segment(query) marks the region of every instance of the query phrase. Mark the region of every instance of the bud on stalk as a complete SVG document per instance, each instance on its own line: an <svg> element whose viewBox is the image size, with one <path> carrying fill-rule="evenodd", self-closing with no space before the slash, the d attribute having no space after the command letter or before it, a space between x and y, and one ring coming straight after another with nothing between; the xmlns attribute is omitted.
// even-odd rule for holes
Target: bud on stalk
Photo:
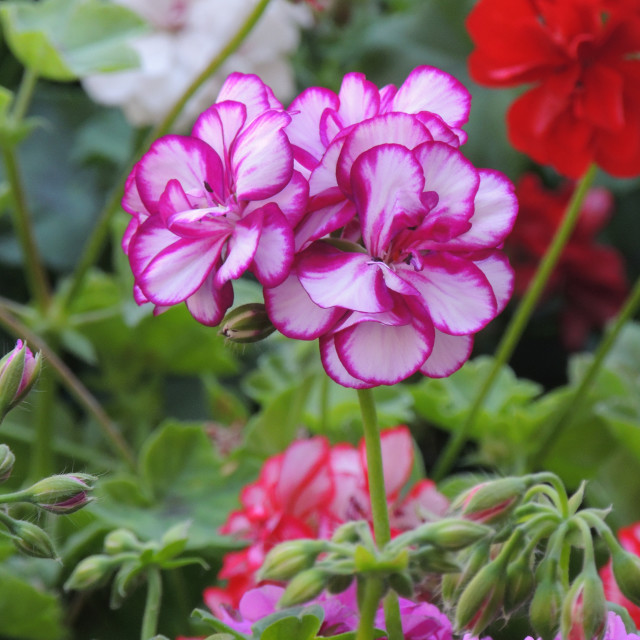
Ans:
<svg viewBox="0 0 640 640"><path fill-rule="evenodd" d="M17 548L26 554L38 558L55 559L57 556L52 542L48 535L39 527L31 522L19 520L14 520L10 528L13 535L12 539Z"/></svg>
<svg viewBox="0 0 640 640"><path fill-rule="evenodd" d="M0 422L11 409L18 405L31 389L37 380L41 367L40 353L34 355L22 340L18 340L14 349L3 357L0 361Z"/></svg>
<svg viewBox="0 0 640 640"><path fill-rule="evenodd" d="M88 474L77 473L73 474L55 475L41 480L25 491L25 496L28 501L43 509L59 515L72 513L82 508L92 500L88 494L92 489L96 478Z"/></svg>
<svg viewBox="0 0 640 640"><path fill-rule="evenodd" d="M100 554L89 556L78 563L74 570L67 580L64 585L64 590L84 590L99 585L106 580L113 570L121 561L120 559L105 555Z"/></svg>
<svg viewBox="0 0 640 640"><path fill-rule="evenodd" d="M590 564L574 581L568 591L563 603L561 625L562 637L571 640L595 640L601 637L606 625L607 609L602 583L594 566Z"/></svg>
<svg viewBox="0 0 640 640"><path fill-rule="evenodd" d="M324 571L314 568L310 568L296 575L287 586L278 604L279 607L284 608L304 603L318 596L323 590L327 584L329 576Z"/></svg>
<svg viewBox="0 0 640 640"><path fill-rule="evenodd" d="M465 518L482 523L488 523L497 521L508 515L517 504L524 493L531 483L531 479L527 477L507 477L483 483L466 492L453 503L452 509L461 509L461 513Z"/></svg>
<svg viewBox="0 0 640 640"><path fill-rule="evenodd" d="M266 310L265 305L261 303L249 303L236 308L229 312L223 320L219 333L232 342L243 343L250 343L262 340L275 331L275 329L268 316Z"/></svg>
<svg viewBox="0 0 640 640"><path fill-rule="evenodd" d="M6 481L11 475L15 461L15 456L6 444L0 444L0 483Z"/></svg>
<svg viewBox="0 0 640 640"><path fill-rule="evenodd" d="M623 595L637 606L640 606L640 557L623 549L618 543L611 548L611 555L612 569L615 580Z"/></svg>
<svg viewBox="0 0 640 640"><path fill-rule="evenodd" d="M269 551L260 570L260 580L286 581L302 571L311 567L317 557L325 548L325 542L318 540L311 540L302 539L283 542Z"/></svg>

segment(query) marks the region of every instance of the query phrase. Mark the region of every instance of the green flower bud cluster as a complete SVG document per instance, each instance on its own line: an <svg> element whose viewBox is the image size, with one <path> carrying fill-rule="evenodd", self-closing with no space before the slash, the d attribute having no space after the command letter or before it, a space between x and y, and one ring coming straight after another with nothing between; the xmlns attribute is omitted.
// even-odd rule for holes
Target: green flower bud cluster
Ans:
<svg viewBox="0 0 640 640"><path fill-rule="evenodd" d="M130 530L121 528L112 531L106 535L103 544L103 553L90 556L82 560L75 568L64 585L65 590L84 590L96 588L107 584L113 575L110 605L117 609L122 603L146 577L150 571L169 570L192 564L199 564L207 569L206 563L201 558L181 555L187 547L189 522L184 522L176 525L167 531L159 542L153 541L143 542Z"/></svg>
<svg viewBox="0 0 640 640"><path fill-rule="evenodd" d="M456 515L488 530L476 541L462 546L456 557L461 570L442 576L441 591L444 608L451 612L457 632L467 630L478 637L489 624L501 618L506 618L518 609L528 607L529 619L536 637L550 640L560 633L565 637L589 640L600 638L605 628L607 605L594 558L594 536L600 536L611 551L614 574L624 594L633 601L640 603L640 561L621 547L604 521L609 511L590 508L580 509L584 493L584 485L570 498L559 479L553 474L544 472L520 478L502 478L484 483L467 491L454 501L452 509ZM576 576L570 569L572 559L581 559L582 567ZM399 536L408 540L419 530ZM487 523L500 528L494 531L486 527ZM420 543L430 539L415 537Z"/></svg>

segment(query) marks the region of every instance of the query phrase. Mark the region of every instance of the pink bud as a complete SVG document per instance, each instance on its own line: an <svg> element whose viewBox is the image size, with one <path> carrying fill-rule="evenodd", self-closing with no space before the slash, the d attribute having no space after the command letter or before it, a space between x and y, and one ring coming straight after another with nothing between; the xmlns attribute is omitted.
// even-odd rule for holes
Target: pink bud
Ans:
<svg viewBox="0 0 640 640"><path fill-rule="evenodd" d="M18 340L14 349L3 357L0 361L0 419L16 406L27 394L35 383L40 373L40 353L34 355L22 340Z"/></svg>

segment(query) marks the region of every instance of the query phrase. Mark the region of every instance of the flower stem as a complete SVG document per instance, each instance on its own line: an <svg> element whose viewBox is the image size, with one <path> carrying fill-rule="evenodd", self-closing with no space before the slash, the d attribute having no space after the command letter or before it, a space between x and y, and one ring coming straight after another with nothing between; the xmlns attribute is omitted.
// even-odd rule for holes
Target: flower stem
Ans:
<svg viewBox="0 0 640 640"><path fill-rule="evenodd" d="M14 123L20 122L25 116L38 79L38 73L27 67L24 72L15 100L12 106L11 117Z"/></svg>
<svg viewBox="0 0 640 640"><path fill-rule="evenodd" d="M13 215L13 223L20 242L24 259L26 276L30 291L38 306L43 310L48 307L50 300L49 284L40 256L33 231L31 216L25 194L14 148L5 145L2 150L7 179L11 189L13 201L12 211Z"/></svg>
<svg viewBox="0 0 640 640"><path fill-rule="evenodd" d="M563 410L558 413L556 417L539 439L539 444L535 453L531 456L529 464L530 469L538 467L563 430L570 424L572 420L603 365L606 357L624 326L633 317L640 306L640 277L633 288L624 306L613 324L604 335L597 348L590 364L575 390L566 403Z"/></svg>
<svg viewBox="0 0 640 640"><path fill-rule="evenodd" d="M377 546L381 548L389 542L391 538L386 496L380 434L377 422L377 418L372 389L359 389L358 396L363 424L368 474L370 499L375 541ZM385 623L390 640L402 640L403 638L398 600L394 597L385 600ZM374 579L368 578L367 583Z"/></svg>
<svg viewBox="0 0 640 640"><path fill-rule="evenodd" d="M264 12L270 0L260 0L239 29L220 52L214 57L203 71L197 76L161 122L152 129L135 151L134 156L127 165L126 169L112 190L100 214L96 225L72 276L70 285L62 300L62 309L66 308L81 288L88 270L96 261L103 247L110 228L111 219L119 207L126 179L129 174L134 163L143 152L156 139L164 135L170 130L186 104L208 78L216 72L230 55L236 51L253 28Z"/></svg>
<svg viewBox="0 0 640 640"><path fill-rule="evenodd" d="M360 617L359 624L356 636L356 640L373 640L373 633L376 613L380 599L382 595L382 584L380 578L368 577L364 585L364 595L360 611Z"/></svg>
<svg viewBox="0 0 640 640"><path fill-rule="evenodd" d="M156 566L153 566L148 569L147 576L147 594L143 618L141 633L141 640L150 640L156 636L157 632L157 626L160 609L162 594L162 581L160 569Z"/></svg>
<svg viewBox="0 0 640 640"><path fill-rule="evenodd" d="M458 457L493 385L503 366L507 363L516 347L542 293L578 220L582 204L595 176L597 169L596 165L591 165L581 179L568 205L562 220L527 290L509 323L495 353L492 367L472 405L466 420L451 438L437 462L432 475L437 482L447 475Z"/></svg>
<svg viewBox="0 0 640 640"><path fill-rule="evenodd" d="M136 467L135 457L119 430L116 424L112 422L98 401L49 346L45 341L13 316L0 305L0 325L6 328L15 336L24 338L35 349L41 351L47 363L53 368L61 382L78 402L95 419L102 430L105 437L122 459L134 471Z"/></svg>

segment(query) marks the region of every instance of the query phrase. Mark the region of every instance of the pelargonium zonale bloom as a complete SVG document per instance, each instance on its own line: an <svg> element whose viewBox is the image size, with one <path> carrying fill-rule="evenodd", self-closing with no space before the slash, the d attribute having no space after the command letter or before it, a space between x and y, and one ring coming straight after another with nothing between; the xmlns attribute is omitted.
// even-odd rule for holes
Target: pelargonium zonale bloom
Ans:
<svg viewBox="0 0 640 640"><path fill-rule="evenodd" d="M267 86L256 76L236 73L229 76L218 97L218 101L197 119L190 136L169 135L157 140L135 166L127 181L123 206L132 216L123 241L123 249L128 256L135 279L134 296L139 304L151 301L158 312L183 301L199 323L216 326L233 302L232 280L250 270L264 286L275 286L286 277L293 258L293 227L304 212L308 189L306 181L293 167L293 153L284 130L290 119Z"/></svg>
<svg viewBox="0 0 640 640"><path fill-rule="evenodd" d="M456 371L470 355L474 335L501 312L511 294L513 281L511 267L500 249L515 220L517 204L512 185L505 176L493 170L476 169L453 145L433 140L429 131L416 116L394 112L374 117L350 128L342 142L335 169L337 188L358 215L342 229L341 237L324 237L306 242L297 255L288 278L280 285L264 290L267 309L274 325L288 337L311 340L318 338L325 371L338 383L359 389L394 384L418 372L433 377L444 377Z"/></svg>
<svg viewBox="0 0 640 640"><path fill-rule="evenodd" d="M640 170L640 3L636 0L479 0L470 14L466 24L476 48L469 58L471 78L482 84L497 87L508 87L525 83L534 85L515 101L509 110L507 120L509 137L514 146L540 163L552 165L558 172L573 178L580 177L592 161L611 174L622 177L635 176Z"/></svg>

